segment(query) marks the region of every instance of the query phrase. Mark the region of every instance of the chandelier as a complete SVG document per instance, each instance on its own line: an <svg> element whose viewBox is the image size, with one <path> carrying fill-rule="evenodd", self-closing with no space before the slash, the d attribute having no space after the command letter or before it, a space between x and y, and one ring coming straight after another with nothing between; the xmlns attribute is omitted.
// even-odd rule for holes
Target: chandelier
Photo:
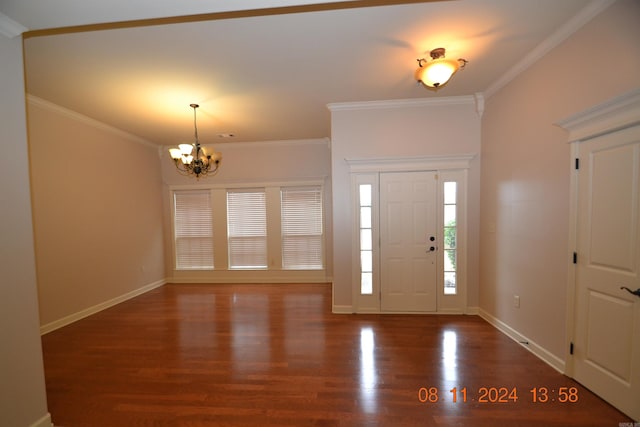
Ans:
<svg viewBox="0 0 640 427"><path fill-rule="evenodd" d="M465 67L468 61L461 58L457 60L445 59L445 48L439 48L431 50L430 54L432 61L428 62L425 58L418 59L419 68L415 71L415 79L429 87L437 89L447 83L451 76L461 68Z"/></svg>
<svg viewBox="0 0 640 427"><path fill-rule="evenodd" d="M198 138L196 115L196 111L199 106L198 104L190 104L190 107L193 108L194 116L194 128L195 142L192 144L179 144L177 148L169 148L170 155L174 162L176 167L181 174L198 178L209 174L213 175L218 171L222 157L221 153L214 151L208 155L200 144Z"/></svg>

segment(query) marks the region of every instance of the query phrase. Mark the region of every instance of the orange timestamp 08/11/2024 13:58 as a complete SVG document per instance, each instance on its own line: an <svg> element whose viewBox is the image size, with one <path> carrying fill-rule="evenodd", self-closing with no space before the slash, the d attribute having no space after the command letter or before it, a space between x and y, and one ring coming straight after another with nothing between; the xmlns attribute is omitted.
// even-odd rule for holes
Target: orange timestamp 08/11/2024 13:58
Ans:
<svg viewBox="0 0 640 427"><path fill-rule="evenodd" d="M579 396L577 387L550 387L540 386L529 388L526 393L526 397L520 397L517 387L480 387L473 390L466 387L454 387L443 393L436 387L420 387L418 390L418 401L421 403L434 403L441 402L464 403L471 402L493 404L503 404L516 403L522 399L534 403L575 403L579 401Z"/></svg>

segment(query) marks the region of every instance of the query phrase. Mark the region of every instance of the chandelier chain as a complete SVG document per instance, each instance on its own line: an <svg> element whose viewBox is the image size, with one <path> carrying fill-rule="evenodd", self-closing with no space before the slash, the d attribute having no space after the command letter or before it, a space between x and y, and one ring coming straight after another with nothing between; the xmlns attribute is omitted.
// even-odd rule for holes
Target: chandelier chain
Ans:
<svg viewBox="0 0 640 427"><path fill-rule="evenodd" d="M196 144L199 144L198 134L197 125L196 111L199 106L198 104L191 104L189 105L193 108L194 116L194 132L195 140Z"/></svg>

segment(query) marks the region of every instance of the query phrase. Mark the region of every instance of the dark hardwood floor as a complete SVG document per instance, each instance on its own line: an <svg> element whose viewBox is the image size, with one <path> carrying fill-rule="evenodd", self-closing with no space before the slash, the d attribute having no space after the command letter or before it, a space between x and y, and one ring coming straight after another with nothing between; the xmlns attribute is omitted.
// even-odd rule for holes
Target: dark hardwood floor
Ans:
<svg viewBox="0 0 640 427"><path fill-rule="evenodd" d="M631 420L572 380L560 374L477 316L427 315L332 315L330 285L165 285L164 286L42 337L49 409L56 426L72 427L181 426L618 426ZM533 388L538 400L548 401L533 403Z"/></svg>

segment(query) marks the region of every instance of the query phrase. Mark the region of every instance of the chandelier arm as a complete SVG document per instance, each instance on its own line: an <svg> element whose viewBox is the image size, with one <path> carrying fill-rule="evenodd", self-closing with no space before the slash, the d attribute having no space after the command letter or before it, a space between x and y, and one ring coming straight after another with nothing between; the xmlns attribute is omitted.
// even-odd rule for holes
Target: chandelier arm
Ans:
<svg viewBox="0 0 640 427"><path fill-rule="evenodd" d="M175 164L176 168L180 174L185 176L189 176L190 172L189 171L186 167L186 165L182 163L180 159L174 159Z"/></svg>

